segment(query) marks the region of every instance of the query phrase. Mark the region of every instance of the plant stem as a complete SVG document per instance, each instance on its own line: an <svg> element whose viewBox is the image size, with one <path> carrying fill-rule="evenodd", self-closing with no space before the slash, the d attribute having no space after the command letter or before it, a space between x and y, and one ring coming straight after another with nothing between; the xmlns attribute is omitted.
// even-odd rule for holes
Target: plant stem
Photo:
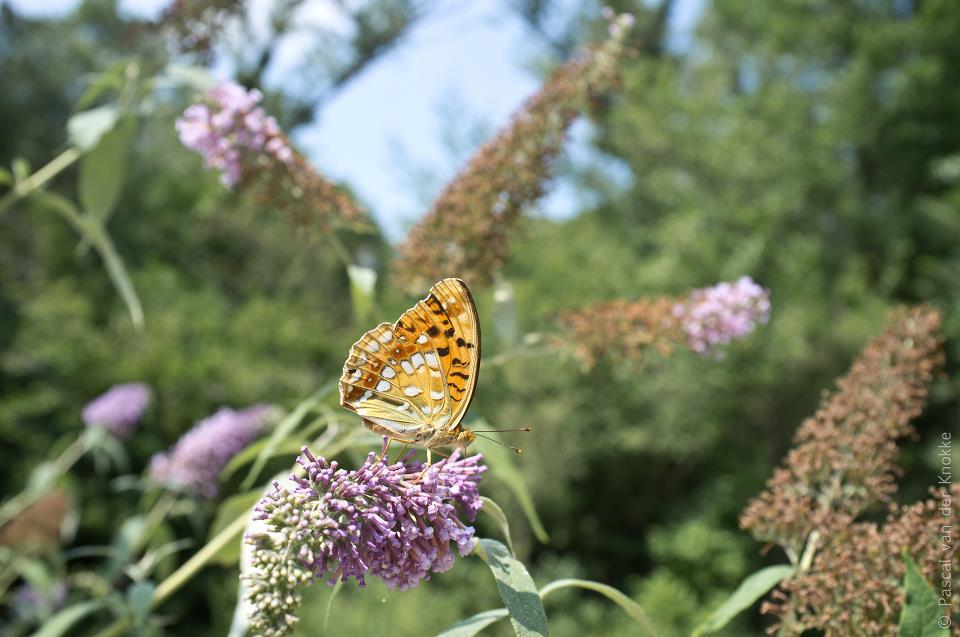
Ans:
<svg viewBox="0 0 960 637"><path fill-rule="evenodd" d="M151 608L156 608L188 581L219 551L231 541L237 538L246 527L249 516L249 511L245 511L212 539L178 569L160 583L155 590L151 602ZM131 620L128 616L117 620L98 633L96 637L116 637L123 634L131 626Z"/></svg>
<svg viewBox="0 0 960 637"><path fill-rule="evenodd" d="M0 214L17 200L27 195L46 184L51 179L78 160L82 153L77 149L72 147L67 149L14 187L12 191L0 200Z"/></svg>

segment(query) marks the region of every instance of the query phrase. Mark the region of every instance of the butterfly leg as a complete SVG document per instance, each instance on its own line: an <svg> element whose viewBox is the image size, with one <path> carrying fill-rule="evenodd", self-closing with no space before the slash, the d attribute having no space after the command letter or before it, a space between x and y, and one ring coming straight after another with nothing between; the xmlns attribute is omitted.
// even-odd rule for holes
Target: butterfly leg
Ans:
<svg viewBox="0 0 960 637"><path fill-rule="evenodd" d="M427 461L426 465L423 470L420 474L414 481L414 483L418 483L424 476L428 470L432 465L432 455L433 451L429 448L427 450ZM442 470L443 466L449 457L446 455L439 452L434 452L436 453L444 458L444 459L440 464L437 474Z"/></svg>

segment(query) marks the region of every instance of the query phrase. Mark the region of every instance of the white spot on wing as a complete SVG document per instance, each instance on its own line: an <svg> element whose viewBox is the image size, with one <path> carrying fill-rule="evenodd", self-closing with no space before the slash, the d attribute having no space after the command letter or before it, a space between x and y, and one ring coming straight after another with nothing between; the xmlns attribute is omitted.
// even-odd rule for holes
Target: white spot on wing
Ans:
<svg viewBox="0 0 960 637"><path fill-rule="evenodd" d="M421 345L426 343L429 339L425 333L421 333L419 337L416 339L416 343Z"/></svg>
<svg viewBox="0 0 960 637"><path fill-rule="evenodd" d="M378 337L379 341L384 344L389 343L393 338L393 333L390 331L386 331Z"/></svg>
<svg viewBox="0 0 960 637"><path fill-rule="evenodd" d="M381 392L385 392L389 390L391 386L390 383L385 380L380 380L376 387L377 391Z"/></svg>
<svg viewBox="0 0 960 637"><path fill-rule="evenodd" d="M427 363L430 367L435 367L433 368L439 367L439 362L436 356L433 352L429 352L425 354L425 359Z"/></svg>
<svg viewBox="0 0 960 637"><path fill-rule="evenodd" d="M436 370L431 370L430 375L435 378L439 378L442 376L441 375L440 371Z"/></svg>
<svg viewBox="0 0 960 637"><path fill-rule="evenodd" d="M350 376L350 380L354 382L359 381L362 375L362 373L360 369L355 369L354 373Z"/></svg>
<svg viewBox="0 0 960 637"><path fill-rule="evenodd" d="M407 374L410 375L414 375L414 369L410 362L406 360L400 362L401 369Z"/></svg>
<svg viewBox="0 0 960 637"><path fill-rule="evenodd" d="M430 393L430 397L434 400L440 400L444 397L444 393L441 391L431 391Z"/></svg>
<svg viewBox="0 0 960 637"><path fill-rule="evenodd" d="M395 371L392 367L386 366L382 370L381 374L383 378L392 379L397 375Z"/></svg>
<svg viewBox="0 0 960 637"><path fill-rule="evenodd" d="M374 340L372 339L366 342L369 351L372 353L379 351L379 344Z"/></svg>
<svg viewBox="0 0 960 637"><path fill-rule="evenodd" d="M403 389L403 393L407 396L414 397L422 393L422 389L414 385L410 385Z"/></svg>
<svg viewBox="0 0 960 637"><path fill-rule="evenodd" d="M419 368L424 366L424 359L423 355L418 352L411 356L411 362L415 368Z"/></svg>

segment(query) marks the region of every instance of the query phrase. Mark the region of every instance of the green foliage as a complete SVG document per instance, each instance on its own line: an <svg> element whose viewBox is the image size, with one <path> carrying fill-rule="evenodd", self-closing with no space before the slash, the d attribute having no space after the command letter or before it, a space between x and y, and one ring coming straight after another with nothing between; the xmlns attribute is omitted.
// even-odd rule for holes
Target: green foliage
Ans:
<svg viewBox="0 0 960 637"><path fill-rule="evenodd" d="M946 637L949 633L950 620L938 603L937 595L912 558L904 550L903 557L905 568L904 583L905 601L900 617L898 633L900 637Z"/></svg>
<svg viewBox="0 0 960 637"><path fill-rule="evenodd" d="M724 603L713 611L708 618L694 630L694 637L714 633L723 628L737 615L744 610L750 607L786 578L790 577L795 571L794 567L785 565L767 567L748 576Z"/></svg>

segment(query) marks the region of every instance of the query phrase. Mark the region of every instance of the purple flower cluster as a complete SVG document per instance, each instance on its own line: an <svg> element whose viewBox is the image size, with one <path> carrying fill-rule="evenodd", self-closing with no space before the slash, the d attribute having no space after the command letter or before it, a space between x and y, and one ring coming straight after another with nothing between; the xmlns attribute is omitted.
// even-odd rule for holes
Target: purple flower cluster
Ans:
<svg viewBox="0 0 960 637"><path fill-rule="evenodd" d="M272 415L273 408L267 405L257 405L240 411L224 407L198 424L182 436L169 452L154 455L149 465L149 474L152 479L171 488L186 492L196 497L211 498L216 496L218 491L217 477L230 460L258 436Z"/></svg>
<svg viewBox="0 0 960 637"><path fill-rule="evenodd" d="M200 153L204 158L206 167L222 170L221 182L229 188L239 183L258 156L265 156L270 159L286 165L293 160L293 152L286 138L282 133L274 117L266 115L258 105L263 95L256 89L248 91L238 84L231 82L223 82L209 92L206 101L189 106L175 124L182 143L187 147Z"/></svg>
<svg viewBox="0 0 960 637"><path fill-rule="evenodd" d="M306 477L292 476L285 487L279 484L258 503L246 541L252 545L252 573L248 577L248 601L252 608L251 626L254 634L278 637L287 633L297 621L296 610L301 598L299 588L322 577L330 584L355 578L362 587L367 573L382 578L389 589L408 589L429 578L431 573L448 570L454 562L453 543L462 557L473 549L474 528L462 522L461 515L472 522L481 505L478 484L485 469L479 454L461 459L458 451L443 462L431 465L427 470L409 454L401 461L388 466L386 459L375 462L375 453L370 453L362 467L352 472L339 468L338 463L314 457L305 447L298 461Z"/></svg>
<svg viewBox="0 0 960 637"><path fill-rule="evenodd" d="M124 441L134 429L151 399L151 389L143 383L127 383L115 386L86 405L83 410L82 417L87 427L103 427L117 438Z"/></svg>
<svg viewBox="0 0 960 637"><path fill-rule="evenodd" d="M750 277L745 276L732 283L724 282L710 287L694 290L684 303L678 303L673 309L687 338L690 349L702 354L717 345L728 343L733 339L747 335L760 323L765 323L769 318L770 306L769 291L756 284Z"/></svg>

